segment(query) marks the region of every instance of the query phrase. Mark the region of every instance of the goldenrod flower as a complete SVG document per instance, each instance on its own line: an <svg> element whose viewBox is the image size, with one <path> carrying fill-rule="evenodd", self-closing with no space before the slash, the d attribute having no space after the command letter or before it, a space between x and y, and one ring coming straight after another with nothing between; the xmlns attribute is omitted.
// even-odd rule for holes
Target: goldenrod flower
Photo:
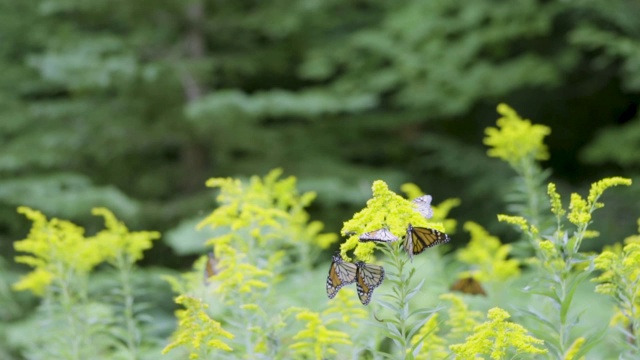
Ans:
<svg viewBox="0 0 640 360"><path fill-rule="evenodd" d="M452 293L447 293L440 296L439 298L451 302L451 306L448 312L449 318L446 322L445 325L451 329L451 331L448 337L455 340L461 340L470 333L474 331L474 329L478 324L482 316L481 312L469 310L467 304L463 301L461 297Z"/></svg>
<svg viewBox="0 0 640 360"><path fill-rule="evenodd" d="M556 216L560 217L564 216L566 212L562 206L561 198L559 194L558 194L556 190L556 186L553 182L548 184L547 192L549 196L551 204L551 212L555 214Z"/></svg>
<svg viewBox="0 0 640 360"><path fill-rule="evenodd" d="M520 274L519 265L519 261L515 259L507 259L511 250L511 246L507 244L502 244L498 238L489 234L483 227L476 223L469 221L464 224L463 228L471 234L471 239L468 244L457 252L456 256L459 261L478 267L473 275L477 280L484 281L502 281Z"/></svg>
<svg viewBox="0 0 640 360"><path fill-rule="evenodd" d="M578 226L585 227L589 224L593 211L604 206L603 203L598 202L598 200L605 190L611 187L623 185L629 186L632 182L631 179L616 177L602 179L592 184L588 196L586 200L581 197L577 194L572 194L569 209L571 210L568 216L569 221Z"/></svg>
<svg viewBox="0 0 640 360"><path fill-rule="evenodd" d="M584 344L586 340L584 337L578 337L572 344L566 352L564 356L563 360L574 360L575 357L580 350L580 349Z"/></svg>
<svg viewBox="0 0 640 360"><path fill-rule="evenodd" d="M580 195L576 193L572 193L569 207L570 211L567 217L571 223L580 226L585 226L590 223L591 219L591 215L592 209L586 201Z"/></svg>
<svg viewBox="0 0 640 360"><path fill-rule="evenodd" d="M306 310L302 310L295 318L306 322L305 328L293 336L294 343L290 347L299 358L310 358L318 360L323 360L326 356L335 357L338 353L335 346L340 344L351 345L352 343L348 334L341 331L327 329L327 323L324 323L319 313Z"/></svg>
<svg viewBox="0 0 640 360"><path fill-rule="evenodd" d="M604 205L597 203L598 198L602 195L605 190L611 187L623 185L628 186L632 184L632 180L627 178L617 177L612 177L603 179L595 183L593 183L590 189L589 194L587 199L590 204L594 204L595 208L599 208Z"/></svg>
<svg viewBox="0 0 640 360"><path fill-rule="evenodd" d="M219 265L222 270L214 277L218 285L215 291L223 295L228 295L228 299L233 299L235 294L250 294L256 297L260 296L255 291L259 289L265 289L270 286L268 281L273 278L274 274L270 270L261 269L254 265L246 261L246 255L238 252L232 247L225 245L216 247L216 257L221 259Z"/></svg>
<svg viewBox="0 0 640 360"><path fill-rule="evenodd" d="M513 216L502 214L497 214L497 218L499 222L503 222L518 226L523 232L533 232L537 233L537 229L533 226L534 225L530 226L525 218L521 216Z"/></svg>
<svg viewBox="0 0 640 360"><path fill-rule="evenodd" d="M329 307L322 312L322 317L331 319L327 321L327 325L338 323L345 324L355 328L359 326L360 321L367 319L369 315L367 308L362 306L353 293L345 291L340 291L335 298L329 302Z"/></svg>
<svg viewBox="0 0 640 360"><path fill-rule="evenodd" d="M185 295L181 295L175 299L175 303L183 305L185 309L175 311L178 322L178 327L172 336L174 340L161 351L165 354L175 348L182 346L186 347L190 354L188 358L193 359L208 358L208 355L216 350L232 351L232 348L225 343L223 338L229 339L233 339L234 335L222 329L220 323L212 319L207 315L206 310L209 307L199 299Z"/></svg>
<svg viewBox="0 0 640 360"><path fill-rule="evenodd" d="M280 179L282 169L274 169L262 178L254 176L247 182L229 178L213 178L206 181L207 186L221 189L217 199L219 206L211 214L198 224L198 229L207 226L214 228L220 235L207 242L216 246L223 244L232 246L241 253L260 258L269 256L274 250L286 248L299 253L303 267L311 267L311 255L329 247L339 239L335 233L322 233L323 225L320 221L309 221L309 215L305 210L315 198L315 193L309 192L301 194L297 191L295 177Z"/></svg>
<svg viewBox="0 0 640 360"><path fill-rule="evenodd" d="M24 263L34 267L34 271L17 283L14 288L18 290L30 290L37 295L43 295L45 289L49 284L57 279L66 283L74 284L73 277L84 277L96 266L104 260L104 255L95 239L84 237L84 229L70 222L54 218L49 221L41 212L25 207L19 207L18 212L23 214L34 223L26 239L14 242L14 247L16 251L30 254L16 257L16 262Z"/></svg>
<svg viewBox="0 0 640 360"><path fill-rule="evenodd" d="M429 319L421 328L416 335L412 336L411 343L413 347L420 342L422 343L420 349L415 357L416 360L442 359L446 358L449 354L446 349L446 340L437 335L440 329L438 320L439 318L438 313L434 313Z"/></svg>
<svg viewBox="0 0 640 360"><path fill-rule="evenodd" d="M352 234L341 246L341 255L345 260L350 261L347 251L355 249L354 253L357 258L366 262L371 260L376 245L372 242L359 242L359 235L368 232L377 230L385 227L392 233L399 238L405 235L409 223L420 227L424 226L444 231L443 226L439 223L430 223L416 211L413 204L390 190L385 182L381 180L375 180L372 186L373 197L367 201L367 207L356 213L350 220L343 223L342 234Z"/></svg>
<svg viewBox="0 0 640 360"><path fill-rule="evenodd" d="M12 288L17 291L29 290L33 293L38 296L43 296L46 290L53 280L54 276L51 272L47 271L42 268L37 268L32 271L26 275L22 277L19 281L13 284ZM16 262L28 263L25 258L16 257Z"/></svg>
<svg viewBox="0 0 640 360"><path fill-rule="evenodd" d="M495 360L512 358L515 353L519 355L528 354L545 354L547 350L535 346L544 344L544 342L527 334L527 330L519 324L506 321L511 316L504 310L496 307L489 310L487 316L488 321L475 327L473 335L467 337L465 342L460 344L451 345L450 348L456 354L458 359L476 359L478 355L488 355L491 359Z"/></svg>
<svg viewBox="0 0 640 360"><path fill-rule="evenodd" d="M502 159L517 167L521 160L528 158L539 160L546 160L549 156L547 148L543 141L544 137L551 133L551 129L543 125L534 125L528 120L523 119L511 108L505 104L499 104L496 111L503 116L497 120L497 128L490 127L485 130L486 136L484 140L485 145L489 146L488 155L492 157L497 157Z"/></svg>
<svg viewBox="0 0 640 360"><path fill-rule="evenodd" d="M115 265L118 261L124 261L125 263L132 264L143 258L143 252L149 249L153 246L152 241L160 238L160 233L153 231L130 232L123 222L119 221L112 212L105 208L96 208L92 210L92 214L102 216L105 222L105 229L96 234L95 238L100 245L106 259L108 261Z"/></svg>
<svg viewBox="0 0 640 360"><path fill-rule="evenodd" d="M617 254L611 251L603 251L594 261L595 268L604 271L601 275L593 280L601 284L596 286L596 292L602 293L625 299L636 298L640 290L640 243L635 242L631 242L625 245L621 254ZM620 304L629 308L633 304Z"/></svg>

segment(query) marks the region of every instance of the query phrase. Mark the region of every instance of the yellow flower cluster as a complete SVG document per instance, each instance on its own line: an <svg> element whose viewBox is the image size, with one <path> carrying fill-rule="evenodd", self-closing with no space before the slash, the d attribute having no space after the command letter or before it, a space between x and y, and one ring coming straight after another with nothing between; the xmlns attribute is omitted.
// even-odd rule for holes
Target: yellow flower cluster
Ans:
<svg viewBox="0 0 640 360"><path fill-rule="evenodd" d="M334 346L338 344L351 345L352 343L349 337L349 334L341 331L333 330L328 329L326 324L319 313L306 310L304 310L297 314L296 319L306 322L305 328L296 334L293 338L295 342L289 347L300 358L307 358L319 360L324 359L327 355L334 356L338 353Z"/></svg>
<svg viewBox="0 0 640 360"><path fill-rule="evenodd" d="M149 249L153 246L152 241L160 238L160 232L151 231L129 232L124 223L118 220L112 212L105 208L96 208L92 210L92 215L103 216L105 223L105 230L100 231L95 237L100 244L106 260L115 265L116 262L123 261L128 264L132 264L143 258L143 252Z"/></svg>
<svg viewBox="0 0 640 360"><path fill-rule="evenodd" d="M500 158L517 167L522 160L528 158L539 160L546 160L549 156L547 148L543 141L544 137L551 133L551 129L543 125L534 125L528 120L523 119L511 108L505 104L499 104L496 111L503 116L497 120L497 128L490 127L485 130L486 136L484 140L485 145L489 146L488 156Z"/></svg>
<svg viewBox="0 0 640 360"><path fill-rule="evenodd" d="M247 255L239 252L232 247L224 244L216 246L216 257L220 259L218 266L221 269L219 273L212 278L216 280L217 286L214 291L220 294L231 303L235 297L234 294L251 294L259 296L256 292L257 289L266 289L273 278L273 273L268 270L259 268L246 260Z"/></svg>
<svg viewBox="0 0 640 360"><path fill-rule="evenodd" d="M623 185L629 186L632 182L631 179L616 177L602 179L592 184L588 196L586 200L576 193L571 194L571 199L569 207L570 211L569 215L567 217L571 223L581 227L586 227L591 220L591 215L593 211L604 206L603 203L598 202L599 197L603 194L605 190L611 187Z"/></svg>
<svg viewBox="0 0 640 360"><path fill-rule="evenodd" d="M488 355L491 359L495 360L512 358L517 353L519 357L525 354L545 354L547 350L535 346L544 344L544 342L527 334L527 330L518 324L506 320L511 316L507 311L496 307L489 310L487 316L487 321L475 327L471 336L467 337L465 342L461 344L450 345L450 349L457 355L457 359L475 359L480 355Z"/></svg>
<svg viewBox="0 0 640 360"><path fill-rule="evenodd" d="M220 206L199 224L198 228L209 226L215 228L228 228L230 231L212 241L229 241L230 237L237 240L234 245L242 252L247 253L255 246L266 248L280 247L284 244L298 245L302 242L326 249L337 240L336 234L322 234L323 225L319 221L308 224L309 216L304 208L310 205L316 195L312 192L298 194L295 177L289 177L285 179L279 179L282 173L282 169L274 169L263 178L255 176L247 183L231 178L217 178L209 179L206 183L207 187L220 188L220 193L217 198ZM248 241L240 236L234 236L234 232L242 229L247 230L253 241Z"/></svg>
<svg viewBox="0 0 640 360"><path fill-rule="evenodd" d="M439 314L435 312L421 328L416 335L412 336L411 343L414 346L422 341L421 347L415 357L415 360L444 359L450 354L446 348L446 340L437 335L440 329L439 322Z"/></svg>
<svg viewBox="0 0 640 360"><path fill-rule="evenodd" d="M176 310L176 316L178 320L178 327L172 336L174 340L161 351L165 354L175 348L183 346L188 349L190 359L208 358L208 354L212 351L217 349L225 351L232 351L232 348L225 343L222 338L233 339L234 335L222 329L220 323L212 319L207 315L206 310L208 306L199 299L185 295L181 295L175 299L176 304L184 305L185 309Z"/></svg>
<svg viewBox="0 0 640 360"><path fill-rule="evenodd" d="M552 213L559 217L563 217L566 212L563 207L562 204L560 195L557 192L555 183L549 183L547 189L547 193L550 199L551 205L551 209Z"/></svg>
<svg viewBox="0 0 640 360"><path fill-rule="evenodd" d="M86 277L94 267L104 261L108 261L114 264L116 258L128 257L127 264L131 265L142 258L142 252L152 247L152 241L159 238L160 234L156 232L129 232L125 225L117 220L111 212L104 208L93 209L93 214L104 216L106 229L91 237L84 237L84 229L70 222L54 218L49 221L41 212L25 207L21 207L17 210L32 221L33 225L27 238L14 243L14 247L17 251L31 254L15 256L16 262L24 263L35 268L13 286L15 290L29 290L39 296L43 295L46 289L53 281L58 280L71 284L77 281L77 277Z"/></svg>
<svg viewBox="0 0 640 360"><path fill-rule="evenodd" d="M569 208L570 212L567 216L568 220L572 223L579 226L584 226L588 224L591 220L591 208L587 202L580 195L576 193L572 193L571 196Z"/></svg>
<svg viewBox="0 0 640 360"><path fill-rule="evenodd" d="M601 284L596 286L596 292L610 295L616 297L622 295L628 299L636 298L640 293L640 243L636 242L630 242L624 246L622 253L615 253L612 251L603 251L594 261L595 268L604 271L601 275L593 280Z"/></svg>
<svg viewBox="0 0 640 360"><path fill-rule="evenodd" d="M584 337L578 337L572 344L569 348L565 353L563 360L574 360L576 356L584 344L586 340ZM581 360L585 359L585 357L582 357Z"/></svg>
<svg viewBox="0 0 640 360"><path fill-rule="evenodd" d="M450 333L448 337L454 340L462 340L467 334L471 333L478 324L482 316L481 312L469 310L467 305L462 298L452 293L447 293L440 296L440 300L445 300L451 303L448 313L449 317L445 324L445 325L451 329Z"/></svg>
<svg viewBox="0 0 640 360"><path fill-rule="evenodd" d="M520 274L518 259L507 259L511 250L511 246L507 244L502 244L498 238L489 234L483 227L476 223L469 221L464 224L463 228L470 233L471 239L465 248L460 249L457 253L456 256L459 261L477 267L473 273L476 279L482 281L502 281Z"/></svg>
<svg viewBox="0 0 640 360"><path fill-rule="evenodd" d="M530 226L525 218L520 216L513 216L502 214L497 214L497 218L499 222L503 222L518 226L522 231L526 233L528 232L537 235L539 231L536 227L532 225Z"/></svg>
<svg viewBox="0 0 640 360"><path fill-rule="evenodd" d="M21 207L17 210L33 222L32 227L26 239L14 242L15 251L31 254L16 256L15 261L29 265L35 268L12 287L16 290L29 290L37 295L42 296L49 285L56 279L68 283L73 283L70 277L85 276L96 266L105 259L101 250L101 246L95 238L84 238L84 229L70 222L54 218L49 221L41 212L25 207Z"/></svg>
<svg viewBox="0 0 640 360"><path fill-rule="evenodd" d="M364 209L354 214L353 218L345 222L342 229L342 233L350 236L341 246L341 256L348 261L352 261L347 252L354 249L354 255L359 259L366 262L371 261L375 247L375 242L359 242L359 234L376 230L386 227L392 233L399 238L405 235L409 223L415 226L425 226L439 230L444 232L444 228L441 223L430 223L416 211L414 205L408 200L398 195L389 189L387 184L381 180L375 180L372 186L373 195Z"/></svg>
<svg viewBox="0 0 640 360"><path fill-rule="evenodd" d="M359 326L359 321L361 321L368 318L369 314L365 307L362 306L355 296L346 291L339 291L335 298L329 302L329 307L321 313L324 318L331 318L327 321L327 325L340 324L345 324L355 328Z"/></svg>

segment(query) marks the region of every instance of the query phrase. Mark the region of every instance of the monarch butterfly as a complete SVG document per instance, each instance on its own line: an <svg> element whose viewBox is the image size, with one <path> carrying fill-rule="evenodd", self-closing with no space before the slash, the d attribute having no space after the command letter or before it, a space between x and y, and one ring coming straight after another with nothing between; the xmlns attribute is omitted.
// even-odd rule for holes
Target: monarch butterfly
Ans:
<svg viewBox="0 0 640 360"><path fill-rule="evenodd" d="M487 295L485 291L479 282L475 278L471 276L466 276L468 277L463 277L457 280L450 288L451 291L456 291L472 295L481 295L485 296Z"/></svg>
<svg viewBox="0 0 640 360"><path fill-rule="evenodd" d="M359 298L362 304L366 305L370 302L374 289L383 283L385 273L383 267L378 265L368 264L360 261L356 263L357 268L356 281L357 290Z"/></svg>
<svg viewBox="0 0 640 360"><path fill-rule="evenodd" d="M338 291L344 286L352 283L356 281L357 265L349 262L344 262L339 252L337 252L333 255L326 283L326 288L329 299L334 298Z"/></svg>
<svg viewBox="0 0 640 360"><path fill-rule="evenodd" d="M427 248L443 243L447 243L450 239L448 235L435 229L420 227L413 227L410 223L407 228L407 232L403 246L404 249L412 260L414 255L422 253Z"/></svg>
<svg viewBox="0 0 640 360"><path fill-rule="evenodd" d="M359 239L362 242L372 242L370 241L379 242L393 242L398 240L398 237L391 233L386 227L381 229L370 232L365 233L360 236Z"/></svg>
<svg viewBox="0 0 640 360"><path fill-rule="evenodd" d="M412 202L415 206L417 211L427 219L430 219L433 215L433 210L430 205L433 198L429 195L424 195L413 200Z"/></svg>
<svg viewBox="0 0 640 360"><path fill-rule="evenodd" d="M207 261L205 265L204 272L204 284L208 286L209 280L209 278L219 273L218 263L218 259L214 256L213 252L209 252Z"/></svg>

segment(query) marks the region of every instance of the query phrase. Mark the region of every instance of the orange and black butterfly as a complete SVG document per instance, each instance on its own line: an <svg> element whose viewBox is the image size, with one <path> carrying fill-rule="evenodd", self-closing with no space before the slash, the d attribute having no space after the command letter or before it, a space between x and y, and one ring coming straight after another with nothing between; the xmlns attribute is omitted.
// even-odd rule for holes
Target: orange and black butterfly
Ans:
<svg viewBox="0 0 640 360"><path fill-rule="evenodd" d="M427 219L430 219L433 215L433 208L432 210L431 205L432 197L429 195L424 195L413 200L412 202L415 206L416 210Z"/></svg>
<svg viewBox="0 0 640 360"><path fill-rule="evenodd" d="M481 295L486 296L487 294L478 280L471 276L466 276L468 277L463 277L459 279L450 287L450 291L454 291L461 292L466 294L475 295Z"/></svg>
<svg viewBox="0 0 640 360"><path fill-rule="evenodd" d="M361 261L356 263L357 268L356 281L357 290L359 298L362 304L366 305L370 302L374 289L382 284L385 276L384 268L378 265L368 264Z"/></svg>
<svg viewBox="0 0 640 360"><path fill-rule="evenodd" d="M218 274L219 273L218 260L214 255L213 252L209 252L207 261L205 265L204 272L204 282L207 286L209 282L209 278Z"/></svg>
<svg viewBox="0 0 640 360"><path fill-rule="evenodd" d="M398 240L398 237L391 233L386 227L381 229L370 232L365 233L360 236L359 239L360 242L372 242L370 241L377 242L393 242Z"/></svg>
<svg viewBox="0 0 640 360"><path fill-rule="evenodd" d="M326 283L326 288L329 299L333 298L343 286L350 284L356 281L357 268L356 264L344 261L338 251L333 255Z"/></svg>
<svg viewBox="0 0 640 360"><path fill-rule="evenodd" d="M427 248L440 244L449 242L450 240L449 235L434 229L422 227L413 227L410 223L407 228L407 232L403 246L404 249L412 260L414 255L420 254Z"/></svg>

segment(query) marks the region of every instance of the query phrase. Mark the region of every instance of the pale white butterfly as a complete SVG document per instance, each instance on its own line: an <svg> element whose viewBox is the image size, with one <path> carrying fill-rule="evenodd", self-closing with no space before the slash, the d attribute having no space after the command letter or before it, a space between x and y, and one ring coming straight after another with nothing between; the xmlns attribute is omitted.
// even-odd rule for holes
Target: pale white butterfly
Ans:
<svg viewBox="0 0 640 360"><path fill-rule="evenodd" d="M360 236L359 239L362 242L368 242L372 241L377 242L393 242L398 240L398 237L391 233L387 228L383 228L377 230L365 233Z"/></svg>
<svg viewBox="0 0 640 360"><path fill-rule="evenodd" d="M433 208L432 210L431 205L432 197L429 195L424 195L413 200L412 202L414 205L417 211L427 219L430 219L433 215Z"/></svg>

